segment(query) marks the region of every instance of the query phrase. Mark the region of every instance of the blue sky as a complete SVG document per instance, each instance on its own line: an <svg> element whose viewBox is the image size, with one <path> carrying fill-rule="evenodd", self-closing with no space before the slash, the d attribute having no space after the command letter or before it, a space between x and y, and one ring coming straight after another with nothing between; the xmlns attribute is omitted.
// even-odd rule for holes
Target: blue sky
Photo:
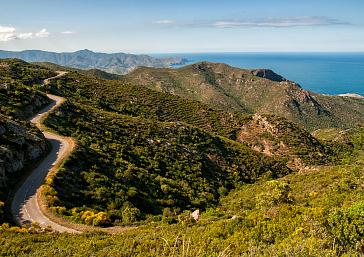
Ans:
<svg viewBox="0 0 364 257"><path fill-rule="evenodd" d="M88 48L95 51L110 52L150 53L205 52L278 52L292 51L296 52L329 51L364 51L364 0L262 0L258 1L232 0L129 0L105 0L101 1L81 0L0 0L0 49L9 50L39 49L53 51L71 51Z"/></svg>

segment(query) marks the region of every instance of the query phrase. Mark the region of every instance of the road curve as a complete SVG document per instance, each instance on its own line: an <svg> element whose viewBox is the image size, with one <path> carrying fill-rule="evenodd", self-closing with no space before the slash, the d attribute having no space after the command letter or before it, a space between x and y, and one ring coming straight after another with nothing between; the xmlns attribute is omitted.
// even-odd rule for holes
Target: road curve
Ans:
<svg viewBox="0 0 364 257"><path fill-rule="evenodd" d="M20 225L25 225L30 224L33 222L38 222L41 227L51 226L54 231L73 233L81 233L78 231L58 224L52 221L43 214L39 206L37 198L37 193L49 171L54 167L60 165L65 158L68 157L74 146L74 142L68 138L46 131L44 131L41 123L43 118L50 112L56 108L64 102L64 98L58 96L47 94L48 97L54 101L44 108L29 120L34 124L41 130L42 130L45 137L52 145L52 150L37 166L18 189L14 195L11 205L11 212L16 221ZM67 72L58 72L57 76L44 80L43 85L48 84L50 80L63 76Z"/></svg>

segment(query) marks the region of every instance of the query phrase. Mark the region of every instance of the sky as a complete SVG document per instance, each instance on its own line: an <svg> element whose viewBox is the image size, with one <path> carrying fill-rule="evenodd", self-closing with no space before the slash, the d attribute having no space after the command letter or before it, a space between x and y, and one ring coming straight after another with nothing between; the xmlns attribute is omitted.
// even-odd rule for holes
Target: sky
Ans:
<svg viewBox="0 0 364 257"><path fill-rule="evenodd" d="M16 50L35 49L60 52L67 52L85 49L101 52L157 53L231 52L364 52L364 0L262 0L258 1L232 0L121 0L0 0L0 50Z"/></svg>

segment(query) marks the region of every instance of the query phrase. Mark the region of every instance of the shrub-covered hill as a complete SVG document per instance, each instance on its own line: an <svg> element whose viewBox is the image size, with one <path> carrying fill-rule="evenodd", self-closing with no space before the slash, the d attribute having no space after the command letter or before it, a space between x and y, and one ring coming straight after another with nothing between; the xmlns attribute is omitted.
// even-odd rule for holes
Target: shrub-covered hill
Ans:
<svg viewBox="0 0 364 257"><path fill-rule="evenodd" d="M38 111L45 105L51 102L45 94L35 90L37 84L41 84L42 80L55 74L50 70L15 59L0 59L0 200L5 200L9 192L25 173L27 167L33 164L47 152L47 145L44 137L42 133L28 122L24 120Z"/></svg>
<svg viewBox="0 0 364 257"><path fill-rule="evenodd" d="M299 127L283 119L272 116L242 116L211 109L200 103L118 82L102 81L96 76L83 76L75 71L49 85L46 89L66 97L66 103L48 118L47 125L62 134L78 138L79 147L54 178L47 180L45 191L49 202L55 211L74 221L97 225L106 225L94 222L95 212L106 211L109 220L130 223L142 217L154 221L117 235L107 235L99 233L88 233L80 235L62 234L35 234L26 230L12 229L5 225L0 226L0 255L21 256L120 255L131 256L170 256L174 255L189 256L341 256L360 256L364 253L363 246L363 149L364 135L362 127L346 131L332 130L320 130L314 134L326 141L342 142L353 145L354 150L347 154L340 166L317 167L300 172L292 172L279 162L251 150L250 146L260 151L273 149L285 155L285 150L297 156L302 155L298 150L326 153L327 149ZM197 223L191 220L190 214L182 209L206 208ZM17 125L27 128L26 132L37 136L40 132L23 122L16 121ZM3 119L14 128L14 116ZM22 138L13 134L7 134L10 140ZM0 198L0 220L3 213L3 204ZM281 177L276 180L266 182L265 178ZM162 214L162 221L158 222L160 217L147 214ZM204 120L199 125L198 118L202 115ZM314 156L303 154L311 160ZM33 88L24 86L32 92ZM21 230L24 234L13 232ZM166 223L178 222L172 225Z"/></svg>
<svg viewBox="0 0 364 257"><path fill-rule="evenodd" d="M103 80L90 75L84 76L74 71L48 85L50 91L89 105L113 112L161 121L176 122L184 122L210 132L238 141L249 144L253 149L289 162L291 167L298 168L311 164L321 164L333 161L332 157L336 155L330 147L317 140L303 128L293 124L285 119L270 115L262 115L272 124L261 124L257 126L249 126L252 121L256 122L255 116L236 112L232 113L220 110L216 110L198 101L187 99L161 92L118 81ZM269 145L282 145L280 149L272 146L273 154L260 147L267 144L267 140L270 141ZM264 132L269 133L270 137L259 136ZM272 125L277 133L269 130ZM249 139L254 138L254 142Z"/></svg>
<svg viewBox="0 0 364 257"><path fill-rule="evenodd" d="M298 168L307 168L307 165L315 165L333 163L343 157L344 154L352 150L352 145L349 140L341 141L325 141L325 143L314 137L307 131L292 123L283 118L272 115L264 115L256 114L246 118L240 128L236 133L236 141L247 143L251 148L268 156L275 156L287 161L289 167ZM340 129L333 129L337 131Z"/></svg>
<svg viewBox="0 0 364 257"><path fill-rule="evenodd" d="M23 84L27 86L32 86L35 84L40 84L44 79L57 75L51 70L34 64L30 64L26 62L22 61L18 59L0 59L0 75L1 83L10 83L15 81Z"/></svg>
<svg viewBox="0 0 364 257"><path fill-rule="evenodd" d="M262 140L249 141L241 136L252 118L239 112L231 113L214 109L198 101L185 99L171 94L156 91L120 81L101 79L98 74L69 70L65 76L52 81L47 85L37 88L67 98L67 103L47 119L47 125L60 133L76 137L79 142L79 147L48 187L48 201L62 212L65 205L67 214L72 214L76 220L80 212L71 212L72 207L89 208L98 211L108 211L111 220L123 219L123 209L131 209L142 214L159 214L167 208L177 211L187 208L205 207L216 204L218 197L243 182L252 182L262 175L278 177L291 171L281 163L256 152L258 144L265 144L268 137L258 137L261 127L247 129L251 136ZM274 143L289 146L287 151L278 151L272 156L285 161L299 159L301 165L316 164L332 160L327 147L312 137L308 132L281 119L278 133L271 134L269 139ZM57 70L62 67L47 64L48 68L41 68L41 72L49 68ZM38 69L36 65L25 64L24 69ZM33 88L24 86L32 92ZM279 118L270 118L270 122ZM265 151L261 151L266 155L271 155ZM290 165L296 168L300 165ZM108 186L114 189L108 191Z"/></svg>
<svg viewBox="0 0 364 257"><path fill-rule="evenodd" d="M216 208L209 208L201 215L200 220L196 223L183 219L183 215L179 216L179 223L171 225L159 222L123 231L123 233L111 235L100 233L70 234L23 234L11 232L7 226L0 226L0 255L9 256L47 256L51 255L62 256L166 256L293 256L329 257L334 256L360 256L364 255L363 238L364 203L363 168L364 157L363 153L364 137L363 128L348 136L357 151L351 158L350 164L333 167L322 167L302 173L293 173L280 179L271 181L263 181L253 184L246 184L233 190L226 196L221 198Z"/></svg>
<svg viewBox="0 0 364 257"><path fill-rule="evenodd" d="M163 121L179 121L184 122L223 136L233 135L234 131L238 128L243 119L246 115L238 113L232 113L215 110L208 106L197 101L185 99L166 93L157 92L147 88L141 88L132 84L101 79L93 76L80 74L78 71L72 71L65 76L51 82L46 88L49 92L69 98L81 103L94 106L109 111L132 116Z"/></svg>
<svg viewBox="0 0 364 257"><path fill-rule="evenodd" d="M284 119L270 117L269 121L275 127L269 137L258 136L262 128L268 133L270 124L259 127L249 126L252 117L238 113L230 113L219 110L215 110L200 102L117 81L102 80L94 76L86 76L71 70L67 75L51 82L45 90L67 97L70 101L47 120L47 125L61 133L78 138L81 148L65 166L52 183L49 198L64 213L63 206L67 207L67 215L72 215L77 219L77 213L70 211L71 207L77 207L80 212L84 203L88 202L87 206L97 211L109 211L114 219L122 219L124 209L131 204L144 214L159 214L166 208L178 209L204 207L214 204L221 192L225 192L242 182L247 182L258 174L264 173L259 163L262 156L250 158L257 153L247 147L246 142L257 151L257 144L264 144L269 139L273 145L279 145L283 148L273 154L262 152L291 162L291 167L300 168L309 164L320 164L332 161L333 151L299 127L292 124ZM132 176L129 184L120 182L123 174L115 175L118 169L121 173L129 169L142 176L138 179ZM237 152L228 150L225 146L226 142L241 149ZM256 139L252 142L242 136L243 130ZM229 177L230 171L240 169L238 177ZM280 165L282 173L286 175L286 168ZM106 188L123 188L120 190L106 190ZM280 172L273 169L273 175L277 176ZM262 165L269 168L272 163L266 165L263 160ZM198 147L204 141L203 148ZM229 141L228 137L238 142ZM246 176L248 170L253 172ZM190 173L195 175L189 178Z"/></svg>
<svg viewBox="0 0 364 257"><path fill-rule="evenodd" d="M45 68L14 59L0 59L0 113L22 119L27 118L36 112L42 107L51 101L42 93L33 89L43 81L46 78L54 76L55 73Z"/></svg>
<svg viewBox="0 0 364 257"><path fill-rule="evenodd" d="M202 62L176 69L161 69L142 67L137 69L126 75L124 79L134 84L151 88L163 92L167 92L187 98L201 101L213 107L230 111L273 114L284 117L293 122L303 125L310 130L331 127L349 127L354 124L364 122L364 100L347 97L320 95L305 90L295 83L287 80L269 70L247 70L231 67L225 64Z"/></svg>
<svg viewBox="0 0 364 257"><path fill-rule="evenodd" d="M170 208L177 213L184 209L203 208L216 204L220 196L242 183L252 183L262 176L273 177L279 177L287 174L291 171L282 164L252 150L243 144L210 134L200 129L181 123L169 123L154 121L138 117L132 117L105 111L83 105L67 103L47 119L46 125L62 134L75 137L79 144L79 148L65 164L52 181L48 198L53 206L66 207L68 211L75 207L80 210L84 210L83 206L99 211L106 211L110 214L110 218L127 221L129 219L123 211L131 206L141 215L133 218L137 219L146 214L162 214L165 208Z"/></svg>

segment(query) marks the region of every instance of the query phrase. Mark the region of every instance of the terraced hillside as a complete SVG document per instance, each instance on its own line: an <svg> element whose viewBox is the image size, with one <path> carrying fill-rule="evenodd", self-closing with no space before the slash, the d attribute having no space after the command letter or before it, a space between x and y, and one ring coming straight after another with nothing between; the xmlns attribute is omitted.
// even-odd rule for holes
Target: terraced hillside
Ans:
<svg viewBox="0 0 364 257"><path fill-rule="evenodd" d="M255 136L255 142L251 142L248 138L243 138L241 131L246 129L253 116L248 114L244 114L239 112L228 112L214 109L198 101L183 98L166 93L156 91L131 84L118 81L103 80L89 74L82 76L76 71L72 71L62 78L50 85L47 90L55 94L60 94L66 97L73 98L99 108L103 108L107 111L155 120L173 122L183 122L213 133L244 143L248 143L254 150L260 150L255 146L266 144L268 137ZM331 148L314 139L308 132L284 119L269 115L269 119L272 124L259 129L254 127L249 128L247 134L252 136L263 131L269 133L269 126L277 126L278 133L272 133L270 140L273 145L281 144L289 147L284 151L274 151L274 154L267 154L289 162L291 167L296 168L301 168L309 164L320 164L330 162L333 155ZM264 154L268 153L261 149ZM322 158L322 156L327 156L327 158Z"/></svg>
<svg viewBox="0 0 364 257"><path fill-rule="evenodd" d="M189 99L194 99L205 103L212 107L229 111L235 111L251 113L272 114L278 115L303 126L310 130L326 127L346 127L364 121L364 100L347 97L320 95L305 90L296 83L289 81L269 70L247 70L236 68L220 63L211 63L203 62L176 69L159 69L142 67L137 69L125 76L126 81L163 92L167 92Z"/></svg>

